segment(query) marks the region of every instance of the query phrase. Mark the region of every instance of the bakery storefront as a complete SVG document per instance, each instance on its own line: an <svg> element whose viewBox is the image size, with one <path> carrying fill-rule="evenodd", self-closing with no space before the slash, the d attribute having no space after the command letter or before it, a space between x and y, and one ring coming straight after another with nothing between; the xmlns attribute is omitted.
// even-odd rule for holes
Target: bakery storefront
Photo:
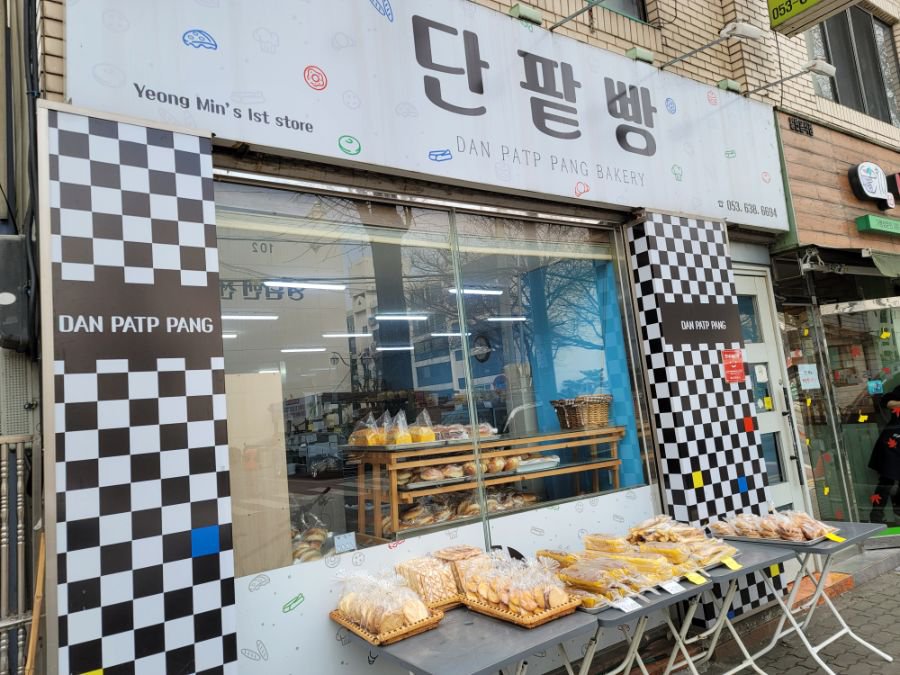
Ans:
<svg viewBox="0 0 900 675"><path fill-rule="evenodd" d="M900 518L900 500L894 487L900 473L894 455L897 412L891 395L900 384L900 345L898 327L900 260L900 214L895 204L900 166L896 151L804 120L780 114L779 123L794 214L791 231L783 237L773 258L784 339L784 348L794 403L794 419L810 460L804 471L819 514L828 519L897 523Z"/></svg>
<svg viewBox="0 0 900 675"><path fill-rule="evenodd" d="M455 2L421 11L413 2L334 3L312 16L299 16L284 2L255 8L255 29L233 13L196 6L130 8L128 22L153 28L127 39L97 6L73 5L67 15L70 107L47 106L41 110L45 150L48 310L48 387L58 403L45 422L55 433L56 451L48 461L57 536L51 542L49 643L58 645L59 672L85 672L124 663L194 671L237 660L239 672L391 672L390 666L350 644L346 630L329 620L347 577L384 570L433 550L465 544L533 556L538 549L576 549L587 532L618 534L661 511L696 524L768 503L753 393L746 380L726 221L764 234L787 228L771 108L527 26L471 3ZM551 649L530 663L536 673L561 665ZM111 606L131 629L118 631Z"/></svg>

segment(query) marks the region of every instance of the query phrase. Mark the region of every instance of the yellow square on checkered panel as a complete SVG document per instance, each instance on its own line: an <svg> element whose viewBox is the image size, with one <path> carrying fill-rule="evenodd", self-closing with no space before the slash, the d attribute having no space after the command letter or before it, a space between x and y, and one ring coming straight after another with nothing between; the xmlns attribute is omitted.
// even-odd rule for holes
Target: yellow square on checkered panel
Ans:
<svg viewBox="0 0 900 675"><path fill-rule="evenodd" d="M701 471L696 471L692 473L693 485L695 489L703 487L704 485L702 473Z"/></svg>
<svg viewBox="0 0 900 675"><path fill-rule="evenodd" d="M84 675L103 675L103 669L101 668L102 669L97 669L82 674Z"/></svg>

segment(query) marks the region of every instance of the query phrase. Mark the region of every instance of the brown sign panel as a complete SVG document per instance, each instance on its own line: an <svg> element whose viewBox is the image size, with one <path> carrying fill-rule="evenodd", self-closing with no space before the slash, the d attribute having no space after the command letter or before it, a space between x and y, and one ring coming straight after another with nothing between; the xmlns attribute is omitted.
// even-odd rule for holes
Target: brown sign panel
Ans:
<svg viewBox="0 0 900 675"><path fill-rule="evenodd" d="M680 301L660 303L662 332L667 342L672 345L725 344L742 342L740 318L736 304L702 303L692 303Z"/></svg>

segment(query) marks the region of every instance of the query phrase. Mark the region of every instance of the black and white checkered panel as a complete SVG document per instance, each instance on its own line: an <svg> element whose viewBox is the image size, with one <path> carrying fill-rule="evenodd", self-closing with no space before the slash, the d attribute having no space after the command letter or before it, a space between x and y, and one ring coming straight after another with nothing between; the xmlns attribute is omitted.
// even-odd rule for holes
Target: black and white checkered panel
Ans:
<svg viewBox="0 0 900 675"><path fill-rule="evenodd" d="M176 275L181 286L206 286L218 272L211 159L209 140L195 136L83 116L51 111L49 138L50 161L51 253L53 262L60 264L62 280L94 281L96 267L120 268L125 284L155 284L166 275Z"/></svg>
<svg viewBox="0 0 900 675"><path fill-rule="evenodd" d="M166 338L165 344L144 334L100 328L62 333L54 316L54 381L56 460L56 546L59 649L55 672L84 674L235 673L237 668L232 525L221 330ZM218 282L210 139L57 111L49 111L48 148L52 280L55 312L82 315L107 312L110 305L148 315L161 306L175 315L219 313Z"/></svg>
<svg viewBox="0 0 900 675"><path fill-rule="evenodd" d="M65 361L56 361L57 542L60 651L60 673L88 673L102 667L104 673L224 672L225 655L236 656L233 565L223 360L220 356L204 364L187 364L183 358L158 359L155 370L135 370L126 359L98 360L89 372L67 372Z"/></svg>
<svg viewBox="0 0 900 675"><path fill-rule="evenodd" d="M644 354L648 372L668 510L676 520L701 525L719 517L744 512L763 513L767 508L767 482L752 393L746 383L727 383L724 376L721 351L742 348L740 343L669 344L664 333L660 307L667 302L731 305L737 304L724 224L660 214L648 214L646 221L630 228L628 235ZM733 605L737 614L768 601L764 584L760 578L749 577L740 585L740 600ZM711 608L706 606L701 614L711 617Z"/></svg>

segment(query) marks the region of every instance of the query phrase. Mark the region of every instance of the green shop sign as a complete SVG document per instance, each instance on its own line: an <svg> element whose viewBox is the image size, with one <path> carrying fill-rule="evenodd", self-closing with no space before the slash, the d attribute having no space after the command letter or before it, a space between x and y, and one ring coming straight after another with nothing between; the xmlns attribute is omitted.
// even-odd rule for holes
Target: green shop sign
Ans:
<svg viewBox="0 0 900 675"><path fill-rule="evenodd" d="M855 221L859 232L874 232L895 235L900 235L900 219L886 217L878 215L870 214L858 217Z"/></svg>

